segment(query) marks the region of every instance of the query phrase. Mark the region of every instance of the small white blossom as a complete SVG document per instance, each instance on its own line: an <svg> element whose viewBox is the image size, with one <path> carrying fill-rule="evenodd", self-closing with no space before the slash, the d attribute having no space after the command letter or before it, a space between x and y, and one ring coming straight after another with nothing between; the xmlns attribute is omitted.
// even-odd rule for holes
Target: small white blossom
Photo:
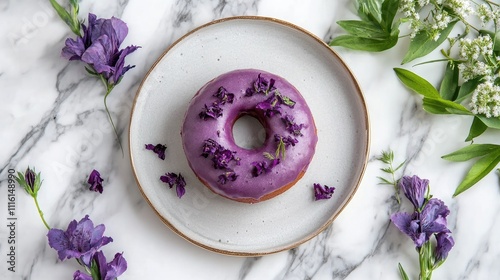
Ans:
<svg viewBox="0 0 500 280"><path fill-rule="evenodd" d="M478 85L475 91L473 92L470 104L472 114L484 114L487 118L496 117L500 117L500 86L494 85L490 78L488 80Z"/></svg>
<svg viewBox="0 0 500 280"><path fill-rule="evenodd" d="M468 38L464 38L460 40L460 56L465 59L470 60L478 60L482 56L491 56L493 53L493 43L490 36L480 36L472 40Z"/></svg>

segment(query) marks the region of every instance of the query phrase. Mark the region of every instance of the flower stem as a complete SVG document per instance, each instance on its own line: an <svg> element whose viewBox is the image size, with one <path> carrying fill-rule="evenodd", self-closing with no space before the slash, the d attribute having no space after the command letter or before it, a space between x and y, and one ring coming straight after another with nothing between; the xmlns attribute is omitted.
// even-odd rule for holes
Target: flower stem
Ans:
<svg viewBox="0 0 500 280"><path fill-rule="evenodd" d="M38 211L40 217L43 223L48 230L52 229L51 228L46 221L44 217L44 215L40 208L38 201L36 196L33 197L33 198Z"/></svg>
<svg viewBox="0 0 500 280"><path fill-rule="evenodd" d="M122 156L124 156L124 152L123 149L117 130L107 105L107 98L109 94L110 94L114 87L114 85L110 85L102 75L100 75L101 81L103 82L106 89L106 93L104 97L104 104L106 112L114 131L116 138L117 141L120 147L122 154Z"/></svg>

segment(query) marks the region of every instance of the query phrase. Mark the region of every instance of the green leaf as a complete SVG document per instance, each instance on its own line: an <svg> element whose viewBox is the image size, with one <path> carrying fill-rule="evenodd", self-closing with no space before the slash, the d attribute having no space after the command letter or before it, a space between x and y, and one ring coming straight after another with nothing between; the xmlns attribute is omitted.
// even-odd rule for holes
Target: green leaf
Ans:
<svg viewBox="0 0 500 280"><path fill-rule="evenodd" d="M450 161L457 162L461 162L469 160L473 158L484 156L491 153L500 151L500 145L488 144L472 144L449 154L442 156L443 159Z"/></svg>
<svg viewBox="0 0 500 280"><path fill-rule="evenodd" d="M458 90L459 69L458 68L453 62L454 61L449 61L447 64L444 76L442 81L440 87L439 91L442 98L448 100L455 100L457 96Z"/></svg>
<svg viewBox="0 0 500 280"><path fill-rule="evenodd" d="M54 0L50 0L50 2L52 6L55 10L59 16L67 25L71 27L72 25L72 18L70 14L56 1Z"/></svg>
<svg viewBox="0 0 500 280"><path fill-rule="evenodd" d="M379 23L382 19L381 2L383 1L379 0L358 0L357 3L359 7L358 8L358 14L362 19L366 21L370 21L374 20Z"/></svg>
<svg viewBox="0 0 500 280"><path fill-rule="evenodd" d="M380 22L382 26L383 26L385 30L390 31L392 28L393 23L394 19L395 16L398 11L399 5L400 0L385 0L382 5L382 16Z"/></svg>
<svg viewBox="0 0 500 280"><path fill-rule="evenodd" d="M474 118L470 128L469 133L466 139L465 140L466 142L470 141L475 138L479 136L488 128L479 118L475 117Z"/></svg>
<svg viewBox="0 0 500 280"><path fill-rule="evenodd" d="M471 187L483 178L500 163L500 150L496 150L496 151L492 153L485 156L477 161L471 168L467 174L464 179L455 190L454 197L460 194L465 191Z"/></svg>
<svg viewBox="0 0 500 280"><path fill-rule="evenodd" d="M409 278L407 274L401 264L402 263L398 263L398 269L400 273L402 280L409 280Z"/></svg>
<svg viewBox="0 0 500 280"><path fill-rule="evenodd" d="M487 118L486 116L482 115L476 115L476 117L480 119L487 127L496 129L500 129L500 118L498 117L493 117Z"/></svg>
<svg viewBox="0 0 500 280"><path fill-rule="evenodd" d="M372 52L380 52L391 48L396 44L398 39L397 36L391 36L384 39L377 39L360 37L352 35L340 35L330 41L329 46L339 46L355 50L367 51Z"/></svg>
<svg viewBox="0 0 500 280"><path fill-rule="evenodd" d="M448 37L457 21L453 21L443 30L442 30L440 35L437 41L430 37L428 33L424 30L417 33L415 37L411 40L410 45L408 51L403 59L402 64L407 63L417 58L423 57L431 52L444 42Z"/></svg>
<svg viewBox="0 0 500 280"><path fill-rule="evenodd" d="M459 89L458 94L455 100L458 103L462 102L465 99L474 91L481 82L481 78L474 78L476 79L469 80L461 85Z"/></svg>
<svg viewBox="0 0 500 280"><path fill-rule="evenodd" d="M393 68L396 74L402 83L410 89L417 93L422 95L425 97L438 99L440 96L439 92L435 89L433 85L423 78L412 72L408 70L400 68Z"/></svg>
<svg viewBox="0 0 500 280"><path fill-rule="evenodd" d="M466 108L462 105L451 101L439 98L435 99L436 98L430 98L424 97L423 100L423 108L427 111L431 113L440 114L452 114L467 115L471 115L472 113ZM439 110L439 112L438 113L427 110L430 109Z"/></svg>
<svg viewBox="0 0 500 280"><path fill-rule="evenodd" d="M376 177L382 182L378 184L382 184L393 185L393 182L391 182L388 180L382 177Z"/></svg>
<svg viewBox="0 0 500 280"><path fill-rule="evenodd" d="M387 32L383 30L379 24L375 24L371 22L355 20L347 20L343 21L338 21L337 24L350 34L359 37L368 38L383 39L387 38Z"/></svg>

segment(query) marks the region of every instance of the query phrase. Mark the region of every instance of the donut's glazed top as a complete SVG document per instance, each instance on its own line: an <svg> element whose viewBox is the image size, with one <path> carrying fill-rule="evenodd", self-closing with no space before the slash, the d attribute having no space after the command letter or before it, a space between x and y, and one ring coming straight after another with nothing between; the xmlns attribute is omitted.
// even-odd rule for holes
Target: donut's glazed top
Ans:
<svg viewBox="0 0 500 280"><path fill-rule="evenodd" d="M284 79L271 73L253 69L245 69L228 72L210 81L199 90L190 102L181 132L184 150L190 166L201 181L215 192L230 199L241 200L258 201L267 194L278 192L280 188L292 185L307 168L314 154L317 138L316 129L311 112L305 101L298 91ZM243 115L251 115L258 119L266 130L266 138L263 145L255 149L247 149L236 146L233 135L233 126L236 120ZM268 99L270 95L258 94L246 96L247 89L252 88L260 73L261 78L268 81L275 79L274 87L283 95L296 102L292 108L281 104L281 114L275 114L270 117L265 115L263 110L255 109L258 104ZM294 146L287 146L284 159L280 154L279 164L275 165L269 172L264 172L256 177L254 163L259 162L265 162L271 164L272 160L263 157L266 152L274 156L279 143L275 139L276 134L285 137L291 136L298 141ZM236 160L229 161L227 168L215 168L211 158L202 156L204 144L207 139L213 140L222 147L233 152ZM218 91L220 87L224 87L228 92L234 94L234 102L221 105L222 115L216 118L200 118L200 113L218 99L214 96ZM301 135L292 135L287 128L283 120L284 116L292 116L294 122L298 125L302 124ZM220 180L220 175L235 172L236 176L235 180Z"/></svg>

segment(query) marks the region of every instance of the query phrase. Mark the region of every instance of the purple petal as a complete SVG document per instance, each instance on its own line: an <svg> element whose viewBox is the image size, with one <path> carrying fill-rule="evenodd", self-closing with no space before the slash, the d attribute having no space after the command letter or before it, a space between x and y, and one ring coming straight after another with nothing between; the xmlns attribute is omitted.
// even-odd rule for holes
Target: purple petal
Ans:
<svg viewBox="0 0 500 280"><path fill-rule="evenodd" d="M445 233L450 231L447 227L447 223L446 218L449 213L449 211L444 202L438 199L432 198L425 205L420 215L421 225L421 231L426 234L428 239L432 234L436 233L445 232Z"/></svg>
<svg viewBox="0 0 500 280"><path fill-rule="evenodd" d="M157 154L160 159L164 160L165 158L165 154L167 147L166 145L160 144L153 145L151 144L146 144L145 147L146 150L150 150Z"/></svg>
<svg viewBox="0 0 500 280"><path fill-rule="evenodd" d="M70 257L66 255L65 250L70 247L70 243L64 231L60 229L56 229L52 228L54 229L50 229L47 235L48 239L49 246L57 251L58 251L58 255L60 260L64 260L67 256L68 258Z"/></svg>
<svg viewBox="0 0 500 280"><path fill-rule="evenodd" d="M81 37L77 37L76 40L74 40L70 38L66 39L65 43L65 47L63 47L61 55L65 58L69 60L81 60L81 56L85 51L85 47L84 42Z"/></svg>
<svg viewBox="0 0 500 280"><path fill-rule="evenodd" d="M89 190L101 193L103 192L103 188L102 184L103 180L100 175L100 173L96 170L94 169L89 176L87 183L90 184Z"/></svg>
<svg viewBox="0 0 500 280"><path fill-rule="evenodd" d="M81 272L82 271L77 270L73 275L73 280L93 280L91 276L88 275Z"/></svg>
<svg viewBox="0 0 500 280"><path fill-rule="evenodd" d="M425 200L425 196L429 185L429 180L425 179L421 179L417 176L408 177L410 176L404 176L398 183L399 187L402 189L405 195L412 203L416 209L420 209L423 205Z"/></svg>
<svg viewBox="0 0 500 280"><path fill-rule="evenodd" d="M326 186L327 185L321 186L320 184L316 183L313 184L314 190L315 200L330 199L332 196L334 192L335 188Z"/></svg>
<svg viewBox="0 0 500 280"><path fill-rule="evenodd" d="M128 34L128 28L126 23L120 19L115 17L112 17L109 21L112 27L114 33L116 34L116 38L118 43L118 48L124 40Z"/></svg>
<svg viewBox="0 0 500 280"><path fill-rule="evenodd" d="M118 56L118 58L114 66L115 68L114 73L112 77L112 84L116 84L115 85L119 83L123 75L129 70L135 67L135 65L133 66L127 65L129 66L124 67L125 59L126 56L132 53L141 47L135 46L129 46L124 49L119 51Z"/></svg>
<svg viewBox="0 0 500 280"><path fill-rule="evenodd" d="M449 252L455 244L453 239L452 236L447 233L440 233L436 235L436 239L437 243L436 246L435 255L436 263L443 262L447 257Z"/></svg>
<svg viewBox="0 0 500 280"><path fill-rule="evenodd" d="M124 273L127 269L127 263L125 259L122 255L121 253L116 253L113 260L109 263L107 265L107 270L105 278L101 280L113 280L115 279Z"/></svg>

